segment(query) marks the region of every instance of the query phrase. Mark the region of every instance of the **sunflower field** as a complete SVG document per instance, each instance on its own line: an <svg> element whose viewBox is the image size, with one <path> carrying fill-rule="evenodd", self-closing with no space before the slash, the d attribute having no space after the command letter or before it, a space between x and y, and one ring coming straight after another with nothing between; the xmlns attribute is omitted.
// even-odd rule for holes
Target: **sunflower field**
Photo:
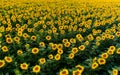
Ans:
<svg viewBox="0 0 120 75"><path fill-rule="evenodd" d="M0 0L0 75L120 75L120 0Z"/></svg>

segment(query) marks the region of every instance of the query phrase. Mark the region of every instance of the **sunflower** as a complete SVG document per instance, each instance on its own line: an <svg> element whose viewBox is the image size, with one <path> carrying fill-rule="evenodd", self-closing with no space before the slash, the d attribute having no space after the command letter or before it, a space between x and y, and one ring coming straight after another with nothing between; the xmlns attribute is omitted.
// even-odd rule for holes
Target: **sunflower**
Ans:
<svg viewBox="0 0 120 75"><path fill-rule="evenodd" d="M89 41L85 41L85 45L89 45Z"/></svg>
<svg viewBox="0 0 120 75"><path fill-rule="evenodd" d="M12 39L10 38L6 38L6 42L9 44L13 43L12 42Z"/></svg>
<svg viewBox="0 0 120 75"><path fill-rule="evenodd" d="M97 60L97 58L95 56L93 59L93 62L96 62Z"/></svg>
<svg viewBox="0 0 120 75"><path fill-rule="evenodd" d="M70 53L69 56L70 59L73 59L75 55L73 54L75 53Z"/></svg>
<svg viewBox="0 0 120 75"><path fill-rule="evenodd" d="M114 74L112 75L118 75L118 70L117 69L113 69L112 73Z"/></svg>
<svg viewBox="0 0 120 75"><path fill-rule="evenodd" d="M39 64L44 64L46 62L45 58L40 58L38 61L41 63Z"/></svg>
<svg viewBox="0 0 120 75"><path fill-rule="evenodd" d="M85 46L83 45L82 45L77 48L81 50L81 51L85 50Z"/></svg>
<svg viewBox="0 0 120 75"><path fill-rule="evenodd" d="M32 51L33 54L37 54L39 51L39 49L37 48L33 48Z"/></svg>
<svg viewBox="0 0 120 75"><path fill-rule="evenodd" d="M115 46L111 46L110 45L109 50L113 50L113 51L117 48Z"/></svg>
<svg viewBox="0 0 120 75"><path fill-rule="evenodd" d="M27 50L30 46L30 44L25 44L25 48L27 48Z"/></svg>
<svg viewBox="0 0 120 75"><path fill-rule="evenodd" d="M56 59L54 60L60 60L61 56L60 54L56 54L54 58Z"/></svg>
<svg viewBox="0 0 120 75"><path fill-rule="evenodd" d="M69 42L65 42L67 43L64 43L65 48L66 47L70 47L71 43Z"/></svg>
<svg viewBox="0 0 120 75"><path fill-rule="evenodd" d="M76 54L78 52L78 48L77 47L73 47L75 48L72 48L72 53Z"/></svg>
<svg viewBox="0 0 120 75"><path fill-rule="evenodd" d="M61 70L59 75L68 75L69 73L68 69L65 69Z"/></svg>
<svg viewBox="0 0 120 75"><path fill-rule="evenodd" d="M57 48L57 44L52 44L52 50L56 50Z"/></svg>
<svg viewBox="0 0 120 75"><path fill-rule="evenodd" d="M26 33L23 33L24 40L25 39L29 37L30 36Z"/></svg>
<svg viewBox="0 0 120 75"><path fill-rule="evenodd" d="M120 48L118 48L116 52L118 54L120 54Z"/></svg>
<svg viewBox="0 0 120 75"><path fill-rule="evenodd" d="M17 37L12 38L15 40L13 41L19 42L20 40L20 38L16 36Z"/></svg>
<svg viewBox="0 0 120 75"><path fill-rule="evenodd" d="M42 68L38 65L35 65L32 70L33 70L34 73L39 73L41 69Z"/></svg>
<svg viewBox="0 0 120 75"><path fill-rule="evenodd" d="M99 46L100 44L101 43L97 41L96 44L96 46Z"/></svg>
<svg viewBox="0 0 120 75"><path fill-rule="evenodd" d="M52 30L48 30L47 32L48 34L52 34Z"/></svg>
<svg viewBox="0 0 120 75"><path fill-rule="evenodd" d="M92 34L90 34L86 37L90 40L94 40L94 38Z"/></svg>
<svg viewBox="0 0 120 75"><path fill-rule="evenodd" d="M71 75L81 75L81 71L78 69L72 72L74 73Z"/></svg>
<svg viewBox="0 0 120 75"><path fill-rule="evenodd" d="M76 39L72 38L70 40L71 43L76 43Z"/></svg>
<svg viewBox="0 0 120 75"><path fill-rule="evenodd" d="M98 35L96 38L97 41L100 41L101 39L100 35L99 37Z"/></svg>
<svg viewBox="0 0 120 75"><path fill-rule="evenodd" d="M2 37L2 33L0 33L0 39Z"/></svg>
<svg viewBox="0 0 120 75"><path fill-rule="evenodd" d="M28 64L26 63L22 63L21 65L20 63L20 68L23 70L27 70L28 68Z"/></svg>
<svg viewBox="0 0 120 75"><path fill-rule="evenodd" d="M58 44L57 47L57 49L62 49L63 48L63 44Z"/></svg>
<svg viewBox="0 0 120 75"><path fill-rule="evenodd" d="M114 50L113 50L110 49L106 52L110 55L114 54Z"/></svg>
<svg viewBox="0 0 120 75"><path fill-rule="evenodd" d="M115 35L119 37L120 37L120 32L116 32L116 34Z"/></svg>
<svg viewBox="0 0 120 75"><path fill-rule="evenodd" d="M97 62L93 62L92 65L92 69L95 69L99 66Z"/></svg>
<svg viewBox="0 0 120 75"><path fill-rule="evenodd" d="M64 43L68 42L68 39L63 39L62 42Z"/></svg>
<svg viewBox="0 0 120 75"><path fill-rule="evenodd" d="M100 56L103 58L107 59L109 55L106 53L104 53Z"/></svg>
<svg viewBox="0 0 120 75"><path fill-rule="evenodd" d="M5 65L5 61L4 60L0 60L0 68L4 67Z"/></svg>
<svg viewBox="0 0 120 75"><path fill-rule="evenodd" d="M114 35L110 35L109 38L110 39L114 39L116 37Z"/></svg>
<svg viewBox="0 0 120 75"><path fill-rule="evenodd" d="M78 65L74 66L82 72L84 71L84 66Z"/></svg>
<svg viewBox="0 0 120 75"><path fill-rule="evenodd" d="M106 62L107 61L103 58L98 58L98 62L100 65L104 65Z"/></svg>
<svg viewBox="0 0 120 75"><path fill-rule="evenodd" d="M7 63L11 63L12 61L12 57L5 56L5 58L4 58Z"/></svg>
<svg viewBox="0 0 120 75"><path fill-rule="evenodd" d="M63 29L63 25L58 27L60 31L61 30Z"/></svg>
<svg viewBox="0 0 120 75"><path fill-rule="evenodd" d="M18 36L22 36L23 35L22 32L19 31L17 34Z"/></svg>
<svg viewBox="0 0 120 75"><path fill-rule="evenodd" d="M51 40L51 36L47 35L46 38L46 40L49 40L47 41Z"/></svg>
<svg viewBox="0 0 120 75"><path fill-rule="evenodd" d="M53 55L51 54L49 55L48 56L49 59L53 59Z"/></svg>
<svg viewBox="0 0 120 75"><path fill-rule="evenodd" d="M58 49L57 52L59 54L63 54L63 50L62 49Z"/></svg>
<svg viewBox="0 0 120 75"><path fill-rule="evenodd" d="M31 36L31 40L36 41L37 37L35 36Z"/></svg>
<svg viewBox="0 0 120 75"><path fill-rule="evenodd" d="M22 50L18 50L17 53L17 55L19 55L23 54L23 51Z"/></svg>
<svg viewBox="0 0 120 75"><path fill-rule="evenodd" d="M76 37L77 38L82 38L82 35L81 34L77 34Z"/></svg>
<svg viewBox="0 0 120 75"><path fill-rule="evenodd" d="M8 47L7 46L3 46L2 49L3 52L8 52Z"/></svg>
<svg viewBox="0 0 120 75"><path fill-rule="evenodd" d="M44 42L40 42L39 45L39 46L44 47L45 45L45 43Z"/></svg>

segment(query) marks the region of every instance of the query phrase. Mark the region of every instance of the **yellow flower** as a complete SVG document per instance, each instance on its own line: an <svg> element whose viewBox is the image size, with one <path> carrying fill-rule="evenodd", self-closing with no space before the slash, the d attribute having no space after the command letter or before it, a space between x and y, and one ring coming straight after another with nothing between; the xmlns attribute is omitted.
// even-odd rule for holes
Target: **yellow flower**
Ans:
<svg viewBox="0 0 120 75"><path fill-rule="evenodd" d="M20 38L16 36L17 37L12 38L15 40L13 41L19 42L20 40Z"/></svg>
<svg viewBox="0 0 120 75"><path fill-rule="evenodd" d="M59 30L62 30L63 28L63 26L59 26Z"/></svg>
<svg viewBox="0 0 120 75"><path fill-rule="evenodd" d="M12 35L9 34L5 35L5 38L11 38L11 36Z"/></svg>
<svg viewBox="0 0 120 75"><path fill-rule="evenodd" d="M70 47L71 43L69 42L65 42L67 43L64 43L65 48L66 47Z"/></svg>
<svg viewBox="0 0 120 75"><path fill-rule="evenodd" d="M72 53L76 54L78 52L78 48L77 47L73 47L75 48L72 48Z"/></svg>
<svg viewBox="0 0 120 75"><path fill-rule="evenodd" d="M109 38L110 39L114 39L116 37L114 35L110 35Z"/></svg>
<svg viewBox="0 0 120 75"><path fill-rule="evenodd" d="M118 54L120 54L120 48L118 48L116 52Z"/></svg>
<svg viewBox="0 0 120 75"><path fill-rule="evenodd" d="M30 36L26 33L23 34L24 39L28 38Z"/></svg>
<svg viewBox="0 0 120 75"><path fill-rule="evenodd" d="M113 50L110 49L106 52L110 55L114 54L114 50Z"/></svg>
<svg viewBox="0 0 120 75"><path fill-rule="evenodd" d="M103 58L98 58L98 62L100 65L104 65L106 62L107 61Z"/></svg>
<svg viewBox="0 0 120 75"><path fill-rule="evenodd" d="M48 32L47 30L48 34L52 34L52 30L48 30Z"/></svg>
<svg viewBox="0 0 120 75"><path fill-rule="evenodd" d="M82 45L78 47L81 51L85 50L85 46L83 45Z"/></svg>
<svg viewBox="0 0 120 75"><path fill-rule="evenodd" d="M44 42L40 42L39 45L39 46L44 47L45 45L45 43Z"/></svg>
<svg viewBox="0 0 120 75"><path fill-rule="evenodd" d="M11 63L12 61L12 57L5 56L5 58L4 58L7 63Z"/></svg>
<svg viewBox="0 0 120 75"><path fill-rule="evenodd" d="M83 37L82 36L81 34L77 34L76 37L77 38Z"/></svg>
<svg viewBox="0 0 120 75"><path fill-rule="evenodd" d="M99 46L100 44L100 42L96 42L96 45Z"/></svg>
<svg viewBox="0 0 120 75"><path fill-rule="evenodd" d="M82 35L81 34L77 34L76 37L79 41L82 41L84 39Z"/></svg>
<svg viewBox="0 0 120 75"><path fill-rule="evenodd" d="M18 36L22 36L22 32L19 31L17 34Z"/></svg>
<svg viewBox="0 0 120 75"><path fill-rule="evenodd" d="M62 44L58 44L57 47L57 49L62 49L63 47L63 45Z"/></svg>
<svg viewBox="0 0 120 75"><path fill-rule="evenodd" d="M3 52L8 52L8 50L7 46L3 46L2 49Z"/></svg>
<svg viewBox="0 0 120 75"><path fill-rule="evenodd" d="M0 33L0 39L2 37L2 33Z"/></svg>
<svg viewBox="0 0 120 75"><path fill-rule="evenodd" d="M6 42L9 44L13 43L12 42L12 39L10 38L6 38Z"/></svg>
<svg viewBox="0 0 120 75"><path fill-rule="evenodd" d="M48 56L49 59L53 59L53 55L51 54L49 55Z"/></svg>
<svg viewBox="0 0 120 75"><path fill-rule="evenodd" d="M78 69L72 72L74 73L71 75L82 75L80 70Z"/></svg>
<svg viewBox="0 0 120 75"><path fill-rule="evenodd" d="M52 44L52 50L56 50L57 48L57 44Z"/></svg>
<svg viewBox="0 0 120 75"><path fill-rule="evenodd" d="M84 66L78 65L74 66L82 72L84 71Z"/></svg>
<svg viewBox="0 0 120 75"><path fill-rule="evenodd" d="M17 53L17 55L19 55L23 54L23 51L22 50L18 50Z"/></svg>
<svg viewBox="0 0 120 75"><path fill-rule="evenodd" d="M89 41L85 41L85 45L89 45Z"/></svg>
<svg viewBox="0 0 120 75"><path fill-rule="evenodd" d="M20 27L20 24L18 24L14 25L18 28Z"/></svg>
<svg viewBox="0 0 120 75"><path fill-rule="evenodd" d="M0 68L4 67L5 65L5 61L4 60L0 60Z"/></svg>
<svg viewBox="0 0 120 75"><path fill-rule="evenodd" d="M94 38L92 34L90 34L86 37L90 40L94 40Z"/></svg>
<svg viewBox="0 0 120 75"><path fill-rule="evenodd" d="M47 41L51 40L51 36L47 35L46 38L46 40L49 40Z"/></svg>
<svg viewBox="0 0 120 75"><path fill-rule="evenodd" d="M30 44L25 44L25 47L28 48L29 48Z"/></svg>
<svg viewBox="0 0 120 75"><path fill-rule="evenodd" d="M96 59L98 58L94 57L93 62L96 62L98 60Z"/></svg>
<svg viewBox="0 0 120 75"><path fill-rule="evenodd" d="M40 58L39 60L40 64L44 64L46 62L45 58Z"/></svg>
<svg viewBox="0 0 120 75"><path fill-rule="evenodd" d="M103 58L107 59L109 55L106 53L104 53L100 56Z"/></svg>
<svg viewBox="0 0 120 75"><path fill-rule="evenodd" d="M100 41L101 39L100 35L99 37L98 35L96 38L97 41Z"/></svg>
<svg viewBox="0 0 120 75"><path fill-rule="evenodd" d="M70 59L73 59L74 57L74 53L70 53L69 56Z"/></svg>
<svg viewBox="0 0 120 75"><path fill-rule="evenodd" d="M35 36L31 36L31 40L36 41L37 37Z"/></svg>
<svg viewBox="0 0 120 75"><path fill-rule="evenodd" d="M115 35L119 37L120 37L120 32L116 32L116 34Z"/></svg>
<svg viewBox="0 0 120 75"><path fill-rule="evenodd" d="M33 68L33 72L35 73L39 73L41 69L42 68L38 65L35 65Z"/></svg>
<svg viewBox="0 0 120 75"><path fill-rule="evenodd" d="M58 49L57 52L59 54L63 54L63 50L62 49Z"/></svg>
<svg viewBox="0 0 120 75"><path fill-rule="evenodd" d="M111 46L110 45L109 50L113 50L114 51L116 49L115 46Z"/></svg>
<svg viewBox="0 0 120 75"><path fill-rule="evenodd" d="M60 54L56 54L55 56L55 60L60 60L61 56Z"/></svg>
<svg viewBox="0 0 120 75"><path fill-rule="evenodd" d="M68 69L65 69L61 70L59 75L68 75L69 73Z"/></svg>
<svg viewBox="0 0 120 75"><path fill-rule="evenodd" d="M28 64L26 63L22 63L21 65L20 63L20 68L23 70L27 70L28 68Z"/></svg>
<svg viewBox="0 0 120 75"><path fill-rule="evenodd" d="M33 54L37 54L39 51L39 49L37 48L33 48L32 51Z"/></svg>
<svg viewBox="0 0 120 75"><path fill-rule="evenodd" d="M92 69L95 69L99 66L97 62L93 62L92 65Z"/></svg>
<svg viewBox="0 0 120 75"><path fill-rule="evenodd" d="M114 74L112 75L118 75L118 70L117 69L113 69L112 73Z"/></svg>
<svg viewBox="0 0 120 75"><path fill-rule="evenodd" d="M72 38L70 40L71 43L76 43L76 39Z"/></svg>
<svg viewBox="0 0 120 75"><path fill-rule="evenodd" d="M62 42L64 43L68 42L68 39L63 39Z"/></svg>

